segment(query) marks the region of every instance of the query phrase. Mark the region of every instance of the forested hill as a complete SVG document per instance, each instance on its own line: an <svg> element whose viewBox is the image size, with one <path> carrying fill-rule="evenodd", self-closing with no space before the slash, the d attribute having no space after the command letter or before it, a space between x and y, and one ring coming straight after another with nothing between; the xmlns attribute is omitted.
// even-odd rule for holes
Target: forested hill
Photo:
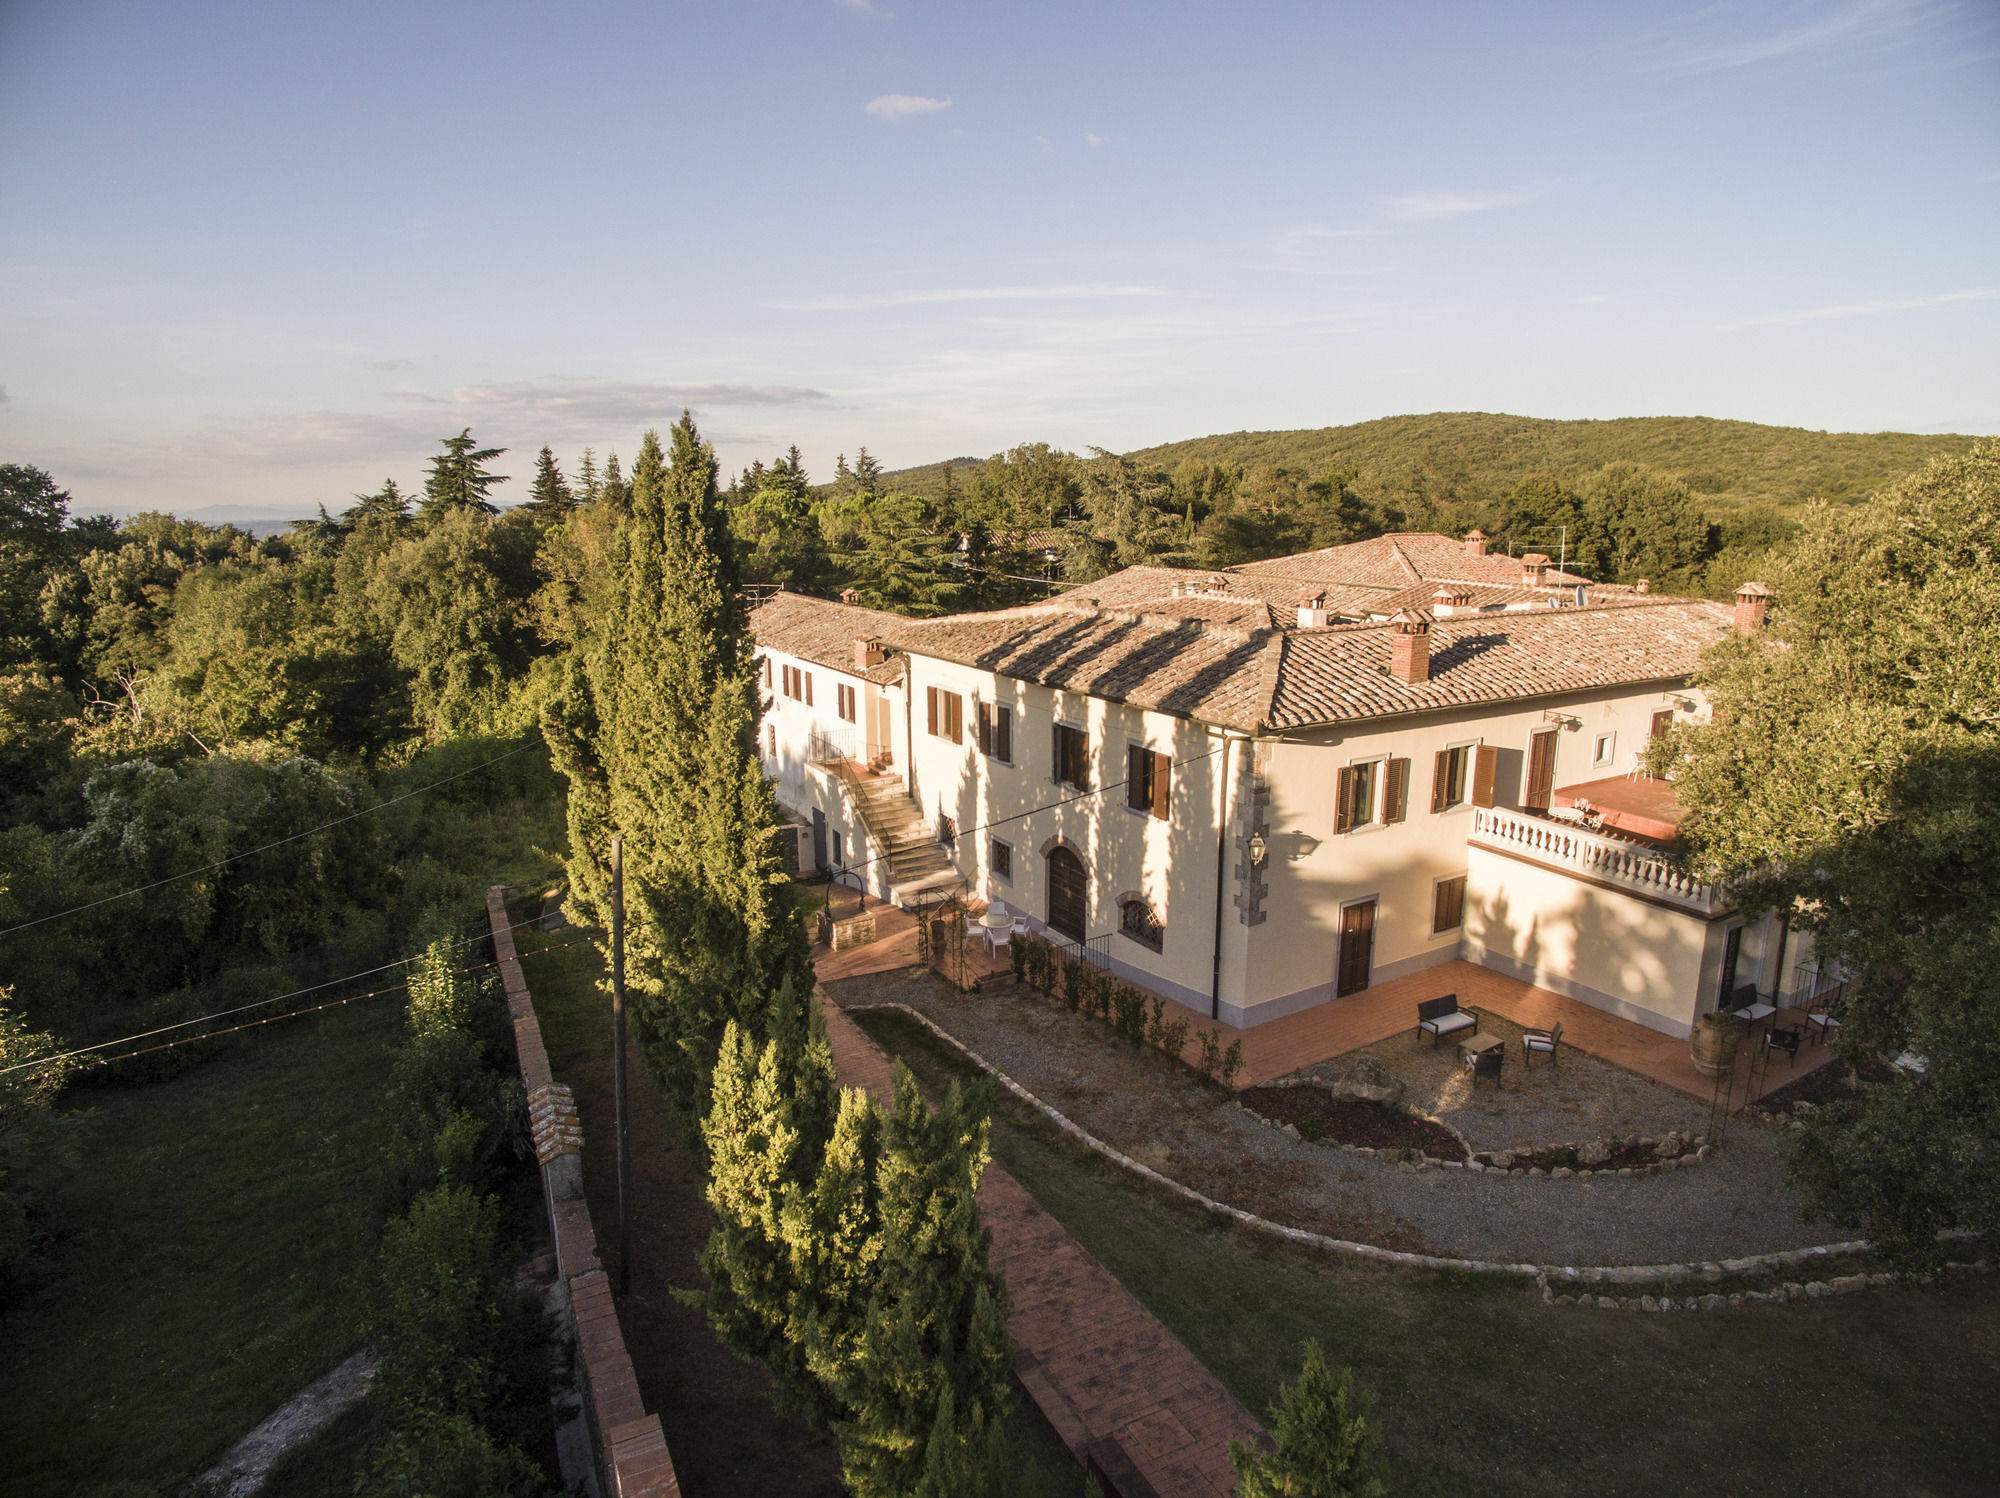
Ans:
<svg viewBox="0 0 2000 1498"><path fill-rule="evenodd" d="M1834 502L1854 502L1934 456L1969 451L1972 436L1895 433L1834 433L1701 417L1652 417L1603 420L1549 420L1488 413L1435 413L1393 417L1341 427L1220 434L1151 447L1127 456L1171 471L1185 459L1245 468L1270 464L1317 475L1336 470L1352 472L1351 487L1368 494L1419 494L1475 503L1496 501L1536 472L1571 480L1613 461L1636 461L1682 477L1717 515L1738 507L1769 505L1788 508L1815 497Z"/></svg>

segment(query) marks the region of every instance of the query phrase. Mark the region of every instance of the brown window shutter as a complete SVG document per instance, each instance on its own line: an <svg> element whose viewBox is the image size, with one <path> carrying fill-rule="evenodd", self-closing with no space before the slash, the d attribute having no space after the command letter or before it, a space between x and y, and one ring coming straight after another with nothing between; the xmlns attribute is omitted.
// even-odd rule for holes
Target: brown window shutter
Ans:
<svg viewBox="0 0 2000 1498"><path fill-rule="evenodd" d="M1337 784L1337 794L1336 833L1344 833L1352 829L1352 804L1356 770L1352 766L1339 769Z"/></svg>
<svg viewBox="0 0 2000 1498"><path fill-rule="evenodd" d="M1171 757L1154 753L1151 757L1151 808L1153 815L1166 820L1170 813L1171 770Z"/></svg>
<svg viewBox="0 0 2000 1498"><path fill-rule="evenodd" d="M812 678L810 673L804 673L804 701L807 706L813 705L812 684Z"/></svg>
<svg viewBox="0 0 2000 1498"><path fill-rule="evenodd" d="M1465 875L1439 881L1435 888L1433 932L1440 933L1461 927L1463 923L1464 897L1467 883Z"/></svg>
<svg viewBox="0 0 2000 1498"><path fill-rule="evenodd" d="M982 754L991 755L993 746L992 704L980 700L976 705L976 723L978 747Z"/></svg>
<svg viewBox="0 0 2000 1498"><path fill-rule="evenodd" d="M1441 813L1447 809L1449 792L1450 750L1440 750L1435 754L1433 790L1431 809L1433 814Z"/></svg>
<svg viewBox="0 0 2000 1498"><path fill-rule="evenodd" d="M1013 717L1012 708L996 706L996 714L998 719L995 746L996 757L1011 764L1013 758L1011 739Z"/></svg>
<svg viewBox="0 0 2000 1498"><path fill-rule="evenodd" d="M1388 761L1386 772L1384 823L1399 823L1407 818L1407 791L1411 761L1406 758L1393 758Z"/></svg>
<svg viewBox="0 0 2000 1498"><path fill-rule="evenodd" d="M1557 734L1554 729L1531 734L1528 775L1528 784L1525 804L1529 809L1546 810L1551 806L1556 760Z"/></svg>
<svg viewBox="0 0 2000 1498"><path fill-rule="evenodd" d="M1061 724L1052 724L1052 778L1059 783L1066 783L1068 779L1067 769L1065 763L1065 734Z"/></svg>
<svg viewBox="0 0 2000 1498"><path fill-rule="evenodd" d="M939 732L939 690L935 686L927 687L928 734L936 737Z"/></svg>
<svg viewBox="0 0 2000 1498"><path fill-rule="evenodd" d="M1671 708L1654 712L1652 717L1650 738L1655 739L1663 737L1674 727L1674 712Z"/></svg>
<svg viewBox="0 0 2000 1498"><path fill-rule="evenodd" d="M955 692L946 695L946 712L948 736L954 744L963 744L963 726L962 717L963 697Z"/></svg>
<svg viewBox="0 0 2000 1498"><path fill-rule="evenodd" d="M1478 747L1474 769L1471 800L1474 805L1484 808L1493 808L1498 752L1496 748L1483 745Z"/></svg>
<svg viewBox="0 0 2000 1498"><path fill-rule="evenodd" d="M1149 753L1142 746L1132 745L1128 747L1128 764L1126 786L1128 807L1139 810L1149 810L1151 797L1149 784L1151 765Z"/></svg>

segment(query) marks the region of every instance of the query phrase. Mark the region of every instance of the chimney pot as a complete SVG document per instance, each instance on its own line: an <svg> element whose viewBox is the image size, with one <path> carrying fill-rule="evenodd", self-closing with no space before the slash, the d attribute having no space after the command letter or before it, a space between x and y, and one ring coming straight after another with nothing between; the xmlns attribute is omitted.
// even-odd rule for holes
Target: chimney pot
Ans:
<svg viewBox="0 0 2000 1498"><path fill-rule="evenodd" d="M1645 578L1640 578L1635 585L1635 591L1641 595L1648 595L1650 592L1650 580Z"/></svg>
<svg viewBox="0 0 2000 1498"><path fill-rule="evenodd" d="M1763 584L1749 581L1736 591L1735 628L1739 634L1748 635L1756 633L1762 629L1771 591Z"/></svg>
<svg viewBox="0 0 2000 1498"><path fill-rule="evenodd" d="M1476 528L1465 534L1463 541L1464 548L1467 555L1476 557L1485 556L1488 537L1483 531Z"/></svg>
<svg viewBox="0 0 2000 1498"><path fill-rule="evenodd" d="M1546 554L1530 553L1522 557L1523 579L1525 584L1538 587L1543 585L1551 560Z"/></svg>
<svg viewBox="0 0 2000 1498"><path fill-rule="evenodd" d="M856 589L850 587L842 590L839 596L839 601L846 605L858 605L859 595Z"/></svg>
<svg viewBox="0 0 2000 1498"><path fill-rule="evenodd" d="M1472 612L1472 591L1460 584L1439 584L1434 593L1432 613L1437 617L1452 617L1459 614Z"/></svg>
<svg viewBox="0 0 2000 1498"><path fill-rule="evenodd" d="M856 670L860 673L883 663L888 655L878 636L855 637L854 646L854 661Z"/></svg>
<svg viewBox="0 0 2000 1498"><path fill-rule="evenodd" d="M1392 617L1392 674L1402 681L1415 684L1429 680L1429 637L1432 620L1420 611L1404 610Z"/></svg>
<svg viewBox="0 0 2000 1498"><path fill-rule="evenodd" d="M1325 606L1325 595L1323 591L1303 593L1299 601L1297 615L1298 627L1303 628L1322 627L1328 623L1328 612Z"/></svg>

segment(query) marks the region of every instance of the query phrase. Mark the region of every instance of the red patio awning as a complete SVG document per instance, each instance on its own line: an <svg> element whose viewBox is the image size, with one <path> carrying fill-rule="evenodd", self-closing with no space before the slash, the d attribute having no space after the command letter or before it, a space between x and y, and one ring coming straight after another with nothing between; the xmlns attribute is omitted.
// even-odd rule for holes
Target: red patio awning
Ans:
<svg viewBox="0 0 2000 1498"><path fill-rule="evenodd" d="M1660 842L1672 842L1678 838L1678 824L1683 814L1672 782L1646 777L1616 776L1555 789L1552 796L1553 807L1594 811L1600 816L1602 827Z"/></svg>

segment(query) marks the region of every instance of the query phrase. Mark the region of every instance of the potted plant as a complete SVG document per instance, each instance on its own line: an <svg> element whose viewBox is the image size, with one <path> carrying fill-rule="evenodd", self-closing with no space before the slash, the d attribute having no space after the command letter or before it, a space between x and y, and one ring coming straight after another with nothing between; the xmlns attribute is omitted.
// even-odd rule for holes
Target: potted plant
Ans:
<svg viewBox="0 0 2000 1498"><path fill-rule="evenodd" d="M1713 1079L1729 1074L1733 1069L1740 1044L1744 1024L1732 1013L1718 1008L1700 1015L1690 1037L1690 1056L1695 1067L1703 1076Z"/></svg>

